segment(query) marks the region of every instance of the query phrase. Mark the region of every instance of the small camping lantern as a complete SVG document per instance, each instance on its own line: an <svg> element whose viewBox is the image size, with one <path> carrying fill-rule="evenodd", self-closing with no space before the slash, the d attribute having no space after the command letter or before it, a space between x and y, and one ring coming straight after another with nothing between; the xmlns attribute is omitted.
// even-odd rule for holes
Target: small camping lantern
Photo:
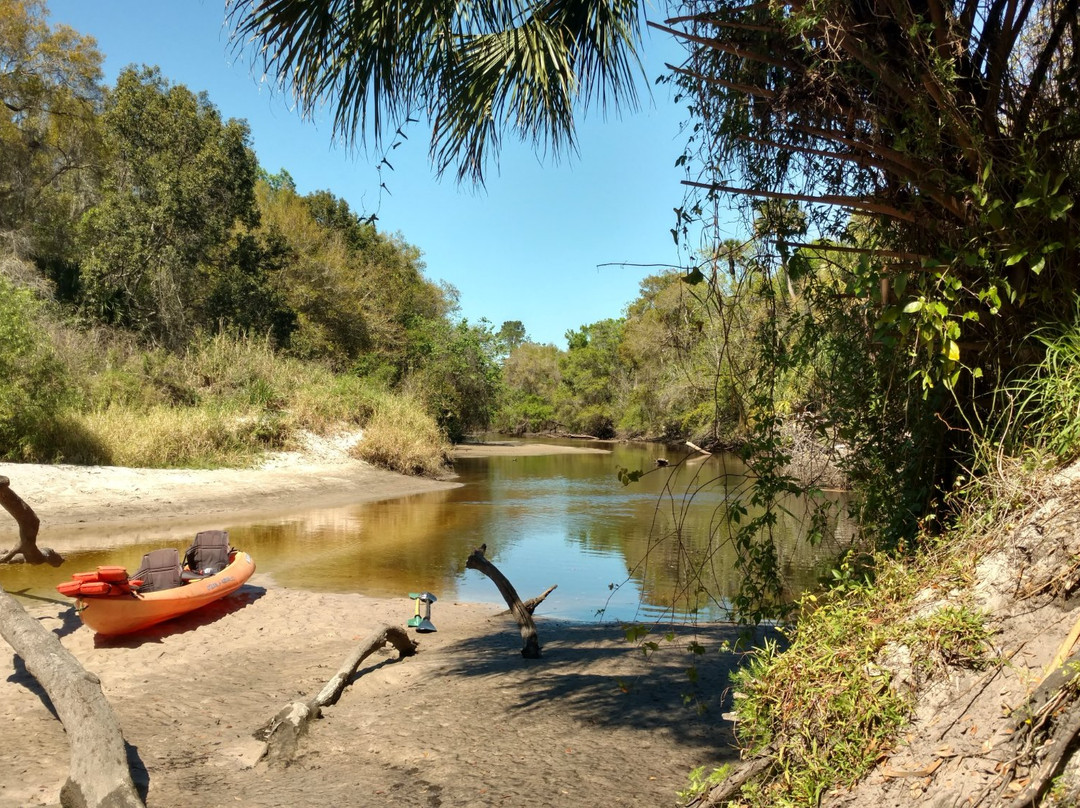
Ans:
<svg viewBox="0 0 1080 808"><path fill-rule="evenodd" d="M415 612L414 617L410 618L407 625L414 628L419 632L433 632L437 631L430 619L431 615L431 604L437 600L436 596L428 592L421 593L410 593L409 597L415 599ZM420 610L420 604L424 603L424 613L421 617Z"/></svg>

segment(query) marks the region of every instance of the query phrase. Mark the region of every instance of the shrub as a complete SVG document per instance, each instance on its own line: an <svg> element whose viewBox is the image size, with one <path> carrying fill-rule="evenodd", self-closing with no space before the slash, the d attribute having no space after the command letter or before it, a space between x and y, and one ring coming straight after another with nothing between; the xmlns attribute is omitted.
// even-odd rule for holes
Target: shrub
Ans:
<svg viewBox="0 0 1080 808"><path fill-rule="evenodd" d="M51 459L50 436L55 434L54 423L73 399L71 386L63 364L57 357L42 322L44 316L41 306L29 290L17 287L0 274L0 457L8 460L23 461Z"/></svg>

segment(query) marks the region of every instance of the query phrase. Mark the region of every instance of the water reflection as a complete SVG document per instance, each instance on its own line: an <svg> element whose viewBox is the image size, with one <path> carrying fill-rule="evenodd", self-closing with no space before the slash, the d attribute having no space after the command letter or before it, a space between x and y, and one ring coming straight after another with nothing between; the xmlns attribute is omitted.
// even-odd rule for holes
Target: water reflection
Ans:
<svg viewBox="0 0 1080 808"><path fill-rule="evenodd" d="M264 522L226 525L233 543L254 555L260 573L269 573L282 585L302 589L395 596L428 589L442 600L500 601L493 583L464 565L473 548L485 542L488 556L507 576L525 599L556 583L559 587L541 609L541 613L575 619L652 619L673 608L681 615L694 611L711 618L725 618L725 599L738 591L732 544L722 529L726 510L745 488L743 469L735 458L718 456L678 466L681 457L655 445L614 446L610 453L463 459L458 463L461 488L342 508L314 510ZM814 548L806 541L807 504L793 499L783 503L774 537L787 587L793 595L817 581L820 559L833 557L850 538L852 527L840 514L833 516L827 541ZM55 585L76 570L120 562L135 570L143 553L168 541L69 556L62 572L30 568L3 573L7 589ZM648 471L639 481L625 488L617 479L618 467ZM656 458L664 457L673 467L656 468ZM171 543L182 551L186 542Z"/></svg>

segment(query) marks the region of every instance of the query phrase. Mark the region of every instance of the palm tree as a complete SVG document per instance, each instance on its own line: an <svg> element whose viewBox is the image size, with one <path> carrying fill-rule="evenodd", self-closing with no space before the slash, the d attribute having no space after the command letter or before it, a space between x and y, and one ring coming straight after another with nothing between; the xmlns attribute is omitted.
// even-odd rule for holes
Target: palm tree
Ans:
<svg viewBox="0 0 1080 808"><path fill-rule="evenodd" d="M637 106L635 83L643 74L636 47L641 33L641 4L635 0L227 0L227 14L235 47L256 46L264 70L293 94L301 111L308 116L327 103L334 112L334 132L352 144L371 138L376 147L407 124L426 118L432 125L431 157L438 173L454 165L459 180L482 182L485 164L497 154L501 137L509 131L556 156L575 147L574 113L596 104L606 110Z"/></svg>

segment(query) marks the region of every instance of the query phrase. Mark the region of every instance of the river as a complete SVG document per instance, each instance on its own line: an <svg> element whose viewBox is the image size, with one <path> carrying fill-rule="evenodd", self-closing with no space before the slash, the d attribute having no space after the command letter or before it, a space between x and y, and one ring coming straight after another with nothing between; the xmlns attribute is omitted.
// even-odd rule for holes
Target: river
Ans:
<svg viewBox="0 0 1080 808"><path fill-rule="evenodd" d="M733 550L724 528L727 508L747 490L740 461L730 455L699 456L654 444L594 444L608 453L458 459L459 488L360 505L306 511L254 523L226 524L233 545L252 553L260 571L286 587L393 597L427 590L443 601L501 602L493 582L464 565L473 548L486 544L488 558L508 577L524 600L557 583L558 587L536 614L579 620L651 621L669 616L726 619L727 601L738 589ZM853 528L840 495L829 495L834 511L823 540L812 546L807 540L807 505L793 498L783 502L774 536L786 591L791 598L815 583L830 561L851 539ZM169 543L183 551L187 542L149 541L105 550L70 554L62 570L25 568L5 577L6 588L44 594L73 570L93 569L100 564L123 564L134 571L143 553ZM626 487L618 479L619 468L647 472Z"/></svg>

